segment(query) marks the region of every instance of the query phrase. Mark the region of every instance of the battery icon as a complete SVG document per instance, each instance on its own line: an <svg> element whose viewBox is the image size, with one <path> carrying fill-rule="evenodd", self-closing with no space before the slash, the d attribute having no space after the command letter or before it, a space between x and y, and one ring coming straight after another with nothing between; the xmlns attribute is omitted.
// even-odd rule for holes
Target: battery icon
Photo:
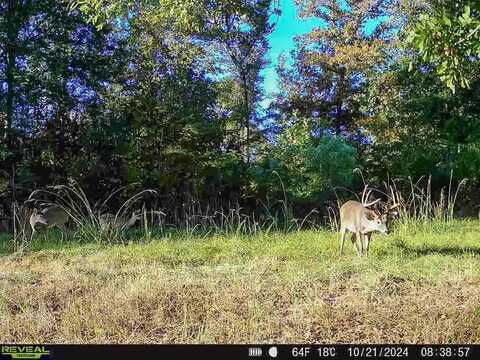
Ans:
<svg viewBox="0 0 480 360"><path fill-rule="evenodd" d="M257 347L253 348L249 348L248 350L248 353L249 357L258 357L262 356L262 349Z"/></svg>

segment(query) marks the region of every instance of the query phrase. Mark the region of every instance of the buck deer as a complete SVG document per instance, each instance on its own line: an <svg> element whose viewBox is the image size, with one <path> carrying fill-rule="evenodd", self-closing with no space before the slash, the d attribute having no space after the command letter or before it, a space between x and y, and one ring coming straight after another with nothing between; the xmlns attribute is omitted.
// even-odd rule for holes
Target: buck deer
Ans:
<svg viewBox="0 0 480 360"><path fill-rule="evenodd" d="M369 245L373 231L377 231L387 234L389 233L388 222L398 215L396 209L399 205L393 195L394 204L383 211L367 208L378 203L381 199L377 199L370 203L363 202L370 195L371 189L367 196L362 198L362 202L351 200L343 204L340 209L340 256L342 253L347 229L352 233L352 242L355 246L358 256L364 255L368 256Z"/></svg>
<svg viewBox="0 0 480 360"><path fill-rule="evenodd" d="M54 227L56 227L60 229L62 233L62 242L64 235L67 236L67 229L66 224L69 218L68 213L60 206L56 205L52 205L40 210L37 208L33 208L32 213L29 219L29 222L32 229L31 239L33 239L35 232L43 232L46 239L46 231Z"/></svg>
<svg viewBox="0 0 480 360"><path fill-rule="evenodd" d="M99 215L98 219L100 227L102 231L113 228L120 230L126 230L131 228L141 217L141 213L139 211L132 213L129 219L126 216L116 215L109 213Z"/></svg>

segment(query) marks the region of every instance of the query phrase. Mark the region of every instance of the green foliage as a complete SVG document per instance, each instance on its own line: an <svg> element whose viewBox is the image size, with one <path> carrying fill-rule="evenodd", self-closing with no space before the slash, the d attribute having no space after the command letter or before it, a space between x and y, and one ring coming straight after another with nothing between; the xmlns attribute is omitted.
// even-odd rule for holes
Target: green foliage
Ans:
<svg viewBox="0 0 480 360"><path fill-rule="evenodd" d="M317 181L319 185L323 183L323 187L348 186L352 183L353 177L353 170L357 165L356 159L357 155L356 149L346 143L341 137L326 136L321 138L316 146L311 148L306 151L306 155L305 166L308 172L319 174L323 177L323 181Z"/></svg>
<svg viewBox="0 0 480 360"><path fill-rule="evenodd" d="M477 165L478 161L476 149L480 132L478 117L479 108L478 103L479 89L478 72L471 72L471 89L461 89L454 94L443 85L434 69L426 68L422 71L408 71L408 63L412 60L400 57L398 62L371 84L370 101L376 117L364 125L374 137L373 144L363 151L363 160L368 164L366 168L380 180L385 178L388 173L392 176L410 176L416 179L426 174L432 174L434 183L443 186L448 183L449 175L452 170L455 179L459 181L464 178L468 178L470 182L477 183L480 179Z"/></svg>
<svg viewBox="0 0 480 360"><path fill-rule="evenodd" d="M453 160L453 170L457 177L462 178L467 178L477 182L480 180L480 144L477 142L463 145L458 145L457 152Z"/></svg>
<svg viewBox="0 0 480 360"><path fill-rule="evenodd" d="M106 24L118 17L128 17L130 12L140 9L149 9L150 11L144 15L149 17L150 21L157 25L163 25L162 22L169 22L186 29L195 29L199 24L197 19L202 8L198 6L199 4L193 0L161 0L153 3L147 0L143 0L137 3L133 1L127 0L70 0L70 9L78 9L86 15L89 22L95 25L98 29L102 29Z"/></svg>
<svg viewBox="0 0 480 360"><path fill-rule="evenodd" d="M457 87L468 88L470 84L470 73L473 62L477 61L480 51L480 6L478 1L447 1L447 5L443 2L436 5L427 13L422 14L414 24L407 39L408 43L418 50L423 60L435 65L437 73L442 81L454 92Z"/></svg>
<svg viewBox="0 0 480 360"><path fill-rule="evenodd" d="M347 186L351 184L354 169L357 165L357 154L355 148L349 145L340 137L327 135L317 138L312 137L309 122L300 120L285 128L279 137L278 141L271 154L264 159L261 166L252 168L251 173L253 180L253 189L260 189L267 193L276 193L270 189L279 189L278 182L282 181L288 194L293 200L306 201L314 201L326 191L336 186Z"/></svg>

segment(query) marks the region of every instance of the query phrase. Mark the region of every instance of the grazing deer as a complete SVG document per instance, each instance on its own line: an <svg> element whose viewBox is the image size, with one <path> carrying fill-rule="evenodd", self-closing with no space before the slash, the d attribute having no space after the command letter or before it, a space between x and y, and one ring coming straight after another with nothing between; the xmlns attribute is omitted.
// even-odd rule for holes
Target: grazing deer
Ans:
<svg viewBox="0 0 480 360"><path fill-rule="evenodd" d="M54 227L56 227L60 229L62 233L62 242L64 235L67 236L67 231L66 224L69 218L68 213L61 207L57 205L52 205L40 210L34 207L30 217L29 222L32 229L31 239L33 239L35 232L43 232L46 239L46 231Z"/></svg>
<svg viewBox="0 0 480 360"><path fill-rule="evenodd" d="M105 231L111 228L115 228L119 230L126 230L131 228L141 217L141 213L139 212L133 212L129 219L126 216L116 215L109 213L99 215L98 219L101 231Z"/></svg>
<svg viewBox="0 0 480 360"><path fill-rule="evenodd" d="M389 233L388 224L394 217L398 216L398 211L394 210L400 205L396 202L394 197L395 203L382 212L377 209L374 210L367 208L381 201L378 199L370 203L365 204L362 197L362 203L357 201L351 200L343 204L340 209L340 256L342 253L347 229L352 233L352 242L355 246L358 256L364 255L368 256L369 245L373 231L378 231L387 234ZM370 193L368 193L367 198Z"/></svg>

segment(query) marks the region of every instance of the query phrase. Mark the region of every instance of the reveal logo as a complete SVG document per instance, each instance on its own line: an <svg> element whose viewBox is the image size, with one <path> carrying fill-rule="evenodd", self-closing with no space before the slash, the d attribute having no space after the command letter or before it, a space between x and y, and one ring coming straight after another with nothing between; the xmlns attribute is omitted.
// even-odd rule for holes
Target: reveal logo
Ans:
<svg viewBox="0 0 480 360"><path fill-rule="evenodd" d="M2 358L10 357L12 359L38 359L45 360L49 359L50 351L45 349L45 346L16 345L18 346L12 345L14 346L1 346L1 352Z"/></svg>

